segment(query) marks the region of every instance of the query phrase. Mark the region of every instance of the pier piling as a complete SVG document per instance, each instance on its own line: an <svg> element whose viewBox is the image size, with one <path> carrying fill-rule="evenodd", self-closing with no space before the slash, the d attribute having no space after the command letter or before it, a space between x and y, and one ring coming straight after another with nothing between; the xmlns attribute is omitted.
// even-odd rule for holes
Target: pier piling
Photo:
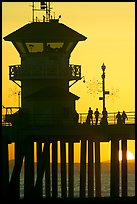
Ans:
<svg viewBox="0 0 137 204"><path fill-rule="evenodd" d="M110 176L111 174L110 179L110 196L113 197L118 197L119 195L119 139L115 138L112 138L111 143L111 172Z"/></svg>
<svg viewBox="0 0 137 204"><path fill-rule="evenodd" d="M123 197L127 196L127 140L126 139L122 139L121 144L122 142L122 162L121 160L122 164L121 174L123 175L121 175L122 183L121 181L122 185L122 195Z"/></svg>
<svg viewBox="0 0 137 204"><path fill-rule="evenodd" d="M80 197L83 198L85 197L86 183L86 149L87 145L86 147L87 141L84 139L82 139L81 142L81 151L80 160L81 158L80 165Z"/></svg>
<svg viewBox="0 0 137 204"><path fill-rule="evenodd" d="M93 152L93 141L89 140L88 141L88 197L93 197L94 195L94 170L93 155L94 155Z"/></svg>
<svg viewBox="0 0 137 204"><path fill-rule="evenodd" d="M100 164L100 143L101 142L97 141L95 143L95 185L96 193L96 197L100 197L101 195L101 171L100 167L101 169Z"/></svg>

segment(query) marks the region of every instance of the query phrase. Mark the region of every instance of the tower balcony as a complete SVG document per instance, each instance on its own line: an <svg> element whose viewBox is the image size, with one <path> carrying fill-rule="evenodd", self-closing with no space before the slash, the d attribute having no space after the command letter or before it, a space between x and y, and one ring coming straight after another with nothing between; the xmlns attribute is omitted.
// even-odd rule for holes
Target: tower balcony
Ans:
<svg viewBox="0 0 137 204"><path fill-rule="evenodd" d="M13 65L9 66L9 79L12 80L32 79L61 79L76 80L80 80L81 78L81 65L78 65L70 64L67 70L65 71L59 68L61 67L55 68L50 67L48 70L46 67L42 66L40 66L36 69L33 67L28 68L30 69L25 69L20 65Z"/></svg>
<svg viewBox="0 0 137 204"><path fill-rule="evenodd" d="M69 65L70 73L70 80L80 80L81 78L81 65L77 65L71 64Z"/></svg>

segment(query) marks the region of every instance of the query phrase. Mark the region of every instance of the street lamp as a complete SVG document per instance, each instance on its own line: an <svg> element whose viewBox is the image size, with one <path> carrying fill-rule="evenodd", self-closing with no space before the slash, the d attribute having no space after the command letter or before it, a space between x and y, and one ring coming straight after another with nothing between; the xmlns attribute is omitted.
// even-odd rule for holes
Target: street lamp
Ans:
<svg viewBox="0 0 137 204"><path fill-rule="evenodd" d="M105 110L105 95L110 93L108 92L110 91L105 91L105 73L106 65L105 67L104 62L102 66L101 66L103 73L101 77L102 77L102 87L103 97L99 97L99 100L103 100L103 114Z"/></svg>
<svg viewBox="0 0 137 204"><path fill-rule="evenodd" d="M105 109L105 71L106 67L103 62L103 65L101 67L103 72L102 77L102 84L103 98L103 113Z"/></svg>

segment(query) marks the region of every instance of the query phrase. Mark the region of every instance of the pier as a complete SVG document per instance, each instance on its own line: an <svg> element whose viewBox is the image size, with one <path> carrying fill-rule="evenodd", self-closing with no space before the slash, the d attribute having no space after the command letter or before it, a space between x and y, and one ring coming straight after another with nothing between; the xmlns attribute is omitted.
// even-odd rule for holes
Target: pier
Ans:
<svg viewBox="0 0 137 204"><path fill-rule="evenodd" d="M9 197L13 199L20 199L20 175L22 166L24 165L24 199L35 199L35 197L40 199L44 197L47 198L74 198L74 151L75 143L79 143L80 153L80 175L79 198L101 198L101 174L100 151L100 142L111 142L110 180L110 198L115 198L119 197L119 156L119 141L121 141L122 149L122 160L121 181L122 197L128 197L127 190L127 161L126 157L127 145L127 140L135 140L135 116L133 111L128 114L129 119L128 124L120 125L115 124L111 117L110 124L106 125L88 125L82 122L72 126L59 126L59 125L40 127L33 126L25 127L23 125L19 127L15 127L10 124L3 121L2 132L3 162L2 166L3 170L3 195L5 198ZM9 169L8 146L11 142L15 144L15 161L11 177L9 179ZM61 194L59 197L58 188L58 175L59 171L58 166L58 156L60 156L61 190ZM36 178L34 178L34 142L36 146L37 162L37 168ZM86 158L88 158L88 175L86 175ZM78 121L82 121L82 118L87 114L82 114ZM88 186L88 195L86 195L86 182ZM66 161L66 155L68 155L68 165ZM43 184L45 187L45 192L43 192ZM93 161L93 157L95 157L95 164ZM52 162L50 165L50 158L52 158ZM44 175L45 177L45 183L43 183ZM88 180L86 181L86 176L88 176ZM115 115L111 113L107 115ZM67 144L69 148L66 148ZM95 188L95 194L93 193Z"/></svg>

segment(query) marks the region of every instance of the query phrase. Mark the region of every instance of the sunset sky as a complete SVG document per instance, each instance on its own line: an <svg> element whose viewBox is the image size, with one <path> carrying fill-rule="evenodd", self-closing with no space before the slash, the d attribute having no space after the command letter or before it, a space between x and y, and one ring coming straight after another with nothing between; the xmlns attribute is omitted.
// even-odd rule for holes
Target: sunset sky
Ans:
<svg viewBox="0 0 137 204"><path fill-rule="evenodd" d="M99 100L99 96L103 94L97 90L97 80L100 84L102 81L101 76L102 72L101 67L103 63L106 65L106 90L110 91L110 96L106 96L106 105L108 112L126 111L135 111L135 2L52 2L51 5L52 9L50 14L57 19L61 15L59 22L64 24L87 37L86 41L79 42L71 55L70 64L78 64L82 66L82 74L87 82L79 81L69 89L71 92L79 96L80 98L76 103L76 108L79 113L86 113L90 105L94 111L98 107L99 111L102 112L102 101ZM11 42L7 42L2 39L2 105L7 106L18 106L18 96L14 93L19 89L13 82L9 80L9 65L17 65L21 63L19 55ZM28 23L32 22L32 7L31 9L32 2L2 2L2 37L3 37L16 30ZM104 154L106 147L109 151L109 144L103 144L101 148L102 150L102 160L109 159ZM128 149L134 154L134 142L130 141L128 144ZM40 21L42 20L42 16L44 12L36 12L35 17L37 16ZM35 6L39 8L39 3L35 3Z"/></svg>

